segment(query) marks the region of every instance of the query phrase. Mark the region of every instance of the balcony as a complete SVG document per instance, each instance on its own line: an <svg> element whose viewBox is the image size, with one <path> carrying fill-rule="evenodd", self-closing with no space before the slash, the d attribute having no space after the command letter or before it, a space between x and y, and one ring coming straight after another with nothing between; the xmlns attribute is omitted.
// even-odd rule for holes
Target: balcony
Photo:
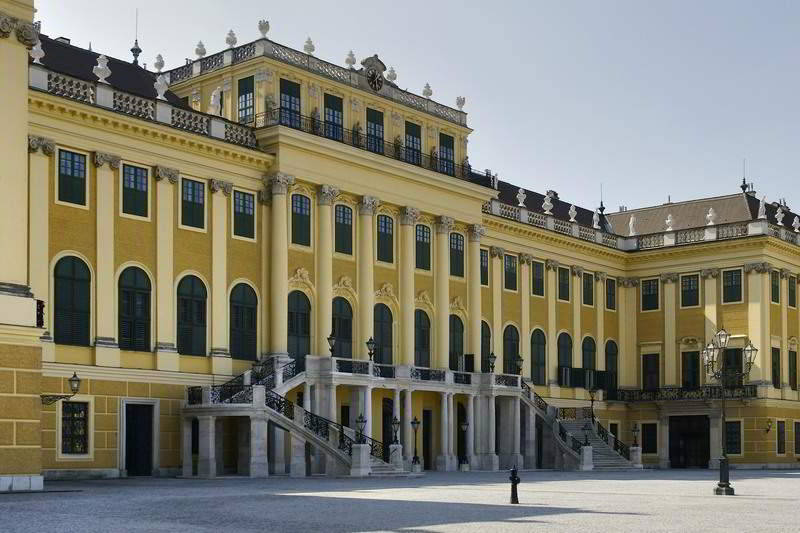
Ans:
<svg viewBox="0 0 800 533"><path fill-rule="evenodd" d="M722 387L708 385L701 387L690 389L679 387L666 387L650 390L637 390L615 389L608 391L607 397L608 401L640 402L681 401L714 400L722 399ZM750 399L757 398L757 385L738 385L734 387L726 387L725 394L725 399Z"/></svg>
<svg viewBox="0 0 800 533"><path fill-rule="evenodd" d="M393 143L387 142L381 137L367 135L356 129L347 129L340 125L323 121L318 118L301 115L298 112L283 108L276 108L247 118L242 124L257 128L266 128L280 125L334 141L395 160L460 179L472 181L472 165L460 165L451 160L426 154L420 150L407 147L397 140ZM492 177L487 174L480 174L488 180Z"/></svg>
<svg viewBox="0 0 800 533"><path fill-rule="evenodd" d="M611 388L607 382L609 374L605 371L600 371L593 369L576 368L564 366L558 366L558 385L562 387L568 387L590 389L602 389Z"/></svg>

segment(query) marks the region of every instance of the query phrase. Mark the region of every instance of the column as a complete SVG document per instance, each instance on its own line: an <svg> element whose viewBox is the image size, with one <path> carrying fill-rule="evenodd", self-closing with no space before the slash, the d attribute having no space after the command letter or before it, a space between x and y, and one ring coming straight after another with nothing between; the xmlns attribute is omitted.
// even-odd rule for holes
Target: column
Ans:
<svg viewBox="0 0 800 533"><path fill-rule="evenodd" d="M491 270L492 312L492 325L491 350L497 358L495 364L495 373L502 373L503 366L502 331L502 296L504 259L505 251L502 247L493 246L490 248Z"/></svg>
<svg viewBox="0 0 800 533"><path fill-rule="evenodd" d="M583 368L582 355L582 340L581 321L583 278L583 268L579 266L571 266L571 273L572 277L578 279L573 284L572 296L573 318L573 322L572 326L573 330L573 350L572 359L574 368Z"/></svg>
<svg viewBox="0 0 800 533"><path fill-rule="evenodd" d="M530 267L533 257L529 254L520 254L519 259L521 268L520 281L521 319L520 344L520 354L523 359L523 366L521 370L521 376L531 376L530 327L530 314L531 276Z"/></svg>
<svg viewBox="0 0 800 533"><path fill-rule="evenodd" d="M400 343L401 351L400 355L396 360L397 364L414 365L414 336L415 288L414 274L415 268L415 226L420 216L419 210L412 207L403 207L400 219L400 249L399 276L399 298L401 338Z"/></svg>
<svg viewBox="0 0 800 533"><path fill-rule="evenodd" d="M174 306L174 223L174 187L178 182L179 170L156 165L153 170L155 187L156 235L156 300L157 304L156 317L156 370L179 371L179 358L176 348L176 333L175 328L176 314Z"/></svg>
<svg viewBox="0 0 800 533"><path fill-rule="evenodd" d="M441 216L437 218L436 229L436 252L434 258L434 281L435 297L434 304L436 308L434 334L435 348L432 366L436 368L449 368L449 248L450 233L455 225L452 218L445 216Z"/></svg>
<svg viewBox="0 0 800 533"><path fill-rule="evenodd" d="M638 315L638 307L636 303L637 288L639 284L638 278L620 278L618 282L619 302L618 306L620 335L620 349L618 358L619 378L619 385L623 388L639 388L638 370L639 366L638 360L639 356L636 341L636 319Z"/></svg>
<svg viewBox="0 0 800 533"><path fill-rule="evenodd" d="M557 334L556 297L557 299L557 272L559 265L558 261L550 260L546 260L545 264L546 278L546 284L545 293L547 304L547 335L546 339L547 361L547 376L548 384L553 388L557 387L558 379ZM552 389L551 394L556 392Z"/></svg>
<svg viewBox="0 0 800 533"><path fill-rule="evenodd" d="M595 304L596 327L597 345L597 355L596 368L601 371L606 370L605 361L605 336L604 327L605 305L605 294L606 274L603 272L595 272L594 276Z"/></svg>
<svg viewBox="0 0 800 533"><path fill-rule="evenodd" d="M670 468L669 449L669 416L662 414L659 416L658 431L658 446L659 468L664 469Z"/></svg>
<svg viewBox="0 0 800 533"><path fill-rule="evenodd" d="M366 386L362 389L364 389L363 405L365 420L366 418L365 435L368 437L373 438L373 431L372 408L372 386Z"/></svg>
<svg viewBox="0 0 800 533"><path fill-rule="evenodd" d="M268 422L266 416L260 415L256 415L250 417L250 433L249 431L250 443L249 476L261 478L269 476L268 453Z"/></svg>
<svg viewBox="0 0 800 533"><path fill-rule="evenodd" d="M524 468L524 460L520 452L521 432L521 415L520 396L515 396L511 398L512 404L512 440L512 466L515 465L519 468Z"/></svg>
<svg viewBox="0 0 800 533"><path fill-rule="evenodd" d="M480 245L481 237L487 233L485 227L476 224L470 226L468 234L469 239L467 272L468 278L468 311L469 315L468 332L468 353L473 354L474 370L479 372L481 368L481 318L482 314L480 274Z"/></svg>
<svg viewBox="0 0 800 533"><path fill-rule="evenodd" d="M333 272L332 262L333 254L333 222L332 205L339 193L339 189L330 185L320 185L318 189L318 233L315 253L316 263L316 286L317 296L315 304L316 310L316 353L320 355L329 355L327 339L332 329Z"/></svg>
<svg viewBox="0 0 800 533"><path fill-rule="evenodd" d="M29 165L29 197L30 213L48 213L50 198L49 172L50 158L55 152L54 140L28 135ZM30 271L30 288L35 298L47 301L49 297L49 218L45 216L34 216L29 217L30 242L28 250L29 256L28 262ZM49 308L45 307L45 320L44 327L46 331L42 337L42 361L49 362L55 362L55 352L50 329L52 313L52 301Z"/></svg>
<svg viewBox="0 0 800 533"><path fill-rule="evenodd" d="M470 393L467 397L468 401L467 406L467 423L468 425L466 435L466 456L471 468L477 468L478 466L476 461L474 444L475 430L475 418L474 414L475 402L475 395Z"/></svg>
<svg viewBox="0 0 800 533"><path fill-rule="evenodd" d="M290 477L305 477L307 474L305 449L306 439L296 433L290 433L290 446L291 452L290 473Z"/></svg>
<svg viewBox="0 0 800 533"><path fill-rule="evenodd" d="M487 435L488 439L487 448L487 461L483 468L490 470L496 470L499 466L499 459L496 453L495 445L496 441L496 428L495 424L496 410L496 403L494 394L493 395L488 396L488 411L487 422L488 430Z"/></svg>
<svg viewBox="0 0 800 533"><path fill-rule="evenodd" d="M748 333L751 341L758 350L757 359L749 377L752 383L758 381L765 383L771 383L771 345L770 322L770 297L769 276L772 266L768 263L752 263L744 266L747 282Z"/></svg>
<svg viewBox="0 0 800 533"><path fill-rule="evenodd" d="M287 307L288 297L288 236L287 213L287 196L288 186L294 183L294 177L285 173L277 172L268 178L272 193L271 220L271 234L270 297L270 333L271 337L270 350L273 354L287 355L288 317Z"/></svg>
<svg viewBox="0 0 800 533"><path fill-rule="evenodd" d="M258 206L261 206L258 213L261 226L260 231L261 238L259 243L261 256L261 272L262 302L271 302L271 237L271 197L270 186L266 185L258 194ZM262 303L262 311L260 317L261 332L259 350L260 356L262 360L270 353L271 339L269 334L272 315L271 311L267 313L268 307ZM288 293L287 295L287 307L288 305Z"/></svg>
<svg viewBox="0 0 800 533"><path fill-rule="evenodd" d="M199 428L199 436L198 465L197 470L199 478L212 478L216 477L216 440L215 431L216 421L214 416L198 416Z"/></svg>
<svg viewBox="0 0 800 533"><path fill-rule="evenodd" d="M449 425L448 418L448 394L445 392L440 392L440 422L439 426L440 432L440 453L436 459L436 470L441 471L447 470L448 462L448 452L449 448L448 437L448 429Z"/></svg>
<svg viewBox="0 0 800 533"><path fill-rule="evenodd" d="M394 389L393 408L393 419L400 421L400 391L399 387ZM398 435L397 443L401 443L400 436ZM394 434L393 432L392 439L392 444L394 444ZM398 434L400 429L398 426ZM392 431L394 432L394 427Z"/></svg>
<svg viewBox="0 0 800 533"><path fill-rule="evenodd" d="M374 278L373 274L374 258L374 215L379 204L379 200L371 196L363 196L359 207L359 224L358 231L359 237L357 261L358 292L359 304L358 320L359 326L353 339L354 358L368 359L368 353L365 342L373 335L374 297Z"/></svg>
<svg viewBox="0 0 800 533"><path fill-rule="evenodd" d="M193 476L192 451L192 418L188 417L182 419L182 477L187 478Z"/></svg>
<svg viewBox="0 0 800 533"><path fill-rule="evenodd" d="M303 394L303 403L302 407L307 411L311 411L312 407L311 406L312 402L311 393L311 385L309 381L305 381L304 385ZM316 412L317 413L321 412L318 409Z"/></svg>
<svg viewBox="0 0 800 533"><path fill-rule="evenodd" d="M711 339L717 330L717 313L718 291L718 280L720 273L720 268L701 269L701 277L703 280L703 309L705 326L704 331L704 339L700 341L703 348L707 342Z"/></svg>
<svg viewBox="0 0 800 533"><path fill-rule="evenodd" d="M679 373L680 364L678 359L680 356L677 351L676 308L676 295L679 278L678 273L663 273L661 276L661 285L664 295L664 385L669 387L681 384Z"/></svg>
<svg viewBox="0 0 800 533"><path fill-rule="evenodd" d="M448 455L450 463L449 466L450 469L455 469L457 464L455 445L455 439L458 431L460 431L460 428L456 428L456 419L454 407L454 393L447 393L447 417L448 423L447 427L448 435Z"/></svg>
<svg viewBox="0 0 800 533"><path fill-rule="evenodd" d="M414 455L414 432L411 423L413 419L412 396L412 391L409 387L404 394L404 405L402 425L404 429L404 459L409 465Z"/></svg>
<svg viewBox="0 0 800 533"><path fill-rule="evenodd" d="M213 178L210 182L210 190L212 194L211 209L212 255L211 301L211 348L210 353L213 373L219 375L232 375L232 361L228 347L228 320L227 273L228 208L229 198L232 192L232 183L219 180Z"/></svg>
<svg viewBox="0 0 800 533"><path fill-rule="evenodd" d="M784 268L780 272L780 299L781 321L781 359L781 386L784 391L783 398L789 398L792 392L789 387L788 352L788 287L790 271Z"/></svg>

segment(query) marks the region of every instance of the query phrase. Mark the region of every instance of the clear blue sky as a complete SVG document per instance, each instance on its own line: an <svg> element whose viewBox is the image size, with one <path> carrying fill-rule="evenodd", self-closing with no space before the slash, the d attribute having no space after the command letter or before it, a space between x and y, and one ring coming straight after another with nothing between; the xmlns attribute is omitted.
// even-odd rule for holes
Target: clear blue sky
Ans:
<svg viewBox="0 0 800 533"><path fill-rule="evenodd" d="M472 133L469 150L473 166L495 170L502 179L540 191L556 189L562 199L590 208L598 205L600 182L604 184L604 202L613 212L621 203L631 208L662 203L671 195L673 201L738 192L743 157L748 159L748 175L771 201L785 196L792 208L799 209L800 142L800 1L681 0L665 1L640 0L462 1L309 0L286 2L227 0L140 0L136 1L43 0L36 2L44 34L71 37L72 43L125 59L134 37L134 8L139 6L139 40L143 61L152 65L156 53L162 53L169 68L182 64L202 39L209 53L224 49L227 30L233 29L242 43L258 38L257 20L270 20L270 39L300 49L309 35L316 45L316 56L341 65L351 47L359 60L375 52L398 72L398 85L420 94L426 81L432 85L435 100L454 106L456 96L464 95Z"/></svg>

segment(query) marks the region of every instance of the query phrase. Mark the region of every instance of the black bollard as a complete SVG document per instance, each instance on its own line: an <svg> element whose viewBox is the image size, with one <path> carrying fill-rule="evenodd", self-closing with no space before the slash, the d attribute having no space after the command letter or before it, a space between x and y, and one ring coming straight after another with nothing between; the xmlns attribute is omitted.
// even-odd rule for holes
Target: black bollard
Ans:
<svg viewBox="0 0 800 533"><path fill-rule="evenodd" d="M516 466L515 466L510 470L511 491L511 495L510 504L519 504L517 486L519 484L520 480Z"/></svg>

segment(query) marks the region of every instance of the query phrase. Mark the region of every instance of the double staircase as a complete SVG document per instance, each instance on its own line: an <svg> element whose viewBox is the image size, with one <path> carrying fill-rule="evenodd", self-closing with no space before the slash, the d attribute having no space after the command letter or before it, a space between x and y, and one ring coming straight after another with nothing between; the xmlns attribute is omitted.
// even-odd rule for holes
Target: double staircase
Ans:
<svg viewBox="0 0 800 533"><path fill-rule="evenodd" d="M594 470L626 470L634 468L631 461L625 458L622 454L617 452L608 442L608 437L602 438L595 430L594 424L591 423L590 419L582 420L562 420L561 424L566 430L570 434L574 436L584 445L587 440L592 449L592 455ZM601 429L601 434L605 431ZM613 438L613 434L609 437Z"/></svg>

